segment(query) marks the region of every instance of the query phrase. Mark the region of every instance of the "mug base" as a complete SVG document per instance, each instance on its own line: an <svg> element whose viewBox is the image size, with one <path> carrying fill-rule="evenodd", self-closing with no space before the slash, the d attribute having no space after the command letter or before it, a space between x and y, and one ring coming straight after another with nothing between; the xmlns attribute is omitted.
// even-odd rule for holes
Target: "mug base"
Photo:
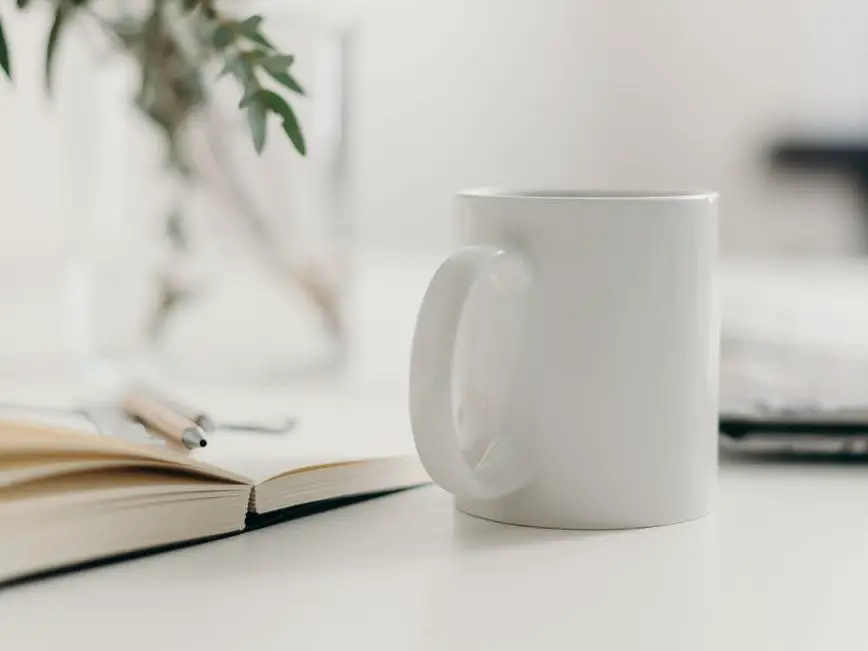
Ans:
<svg viewBox="0 0 868 651"><path fill-rule="evenodd" d="M567 530L592 531L623 530L651 528L678 524L703 518L711 513L711 508L706 508L696 512L657 518L639 519L627 522L586 520L578 518L566 520L551 518L528 513L509 513L494 503L482 501L467 501L454 499L455 508L462 513L485 520L510 525L537 528Z"/></svg>

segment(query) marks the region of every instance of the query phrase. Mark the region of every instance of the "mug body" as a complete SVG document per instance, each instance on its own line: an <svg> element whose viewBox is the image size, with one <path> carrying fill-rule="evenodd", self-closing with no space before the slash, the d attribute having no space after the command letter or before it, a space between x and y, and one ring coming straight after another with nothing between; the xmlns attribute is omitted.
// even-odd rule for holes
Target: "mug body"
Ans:
<svg viewBox="0 0 868 651"><path fill-rule="evenodd" d="M717 195L709 192L658 193L504 192L484 190L464 193L456 199L456 214L463 245L490 245L520 252L532 277L517 302L499 300L496 285L480 288L468 301L462 323L463 345L457 348L454 363L464 382L456 395L457 431L467 463L479 463L493 443L507 441L528 475L514 492L490 498L457 497L458 509L489 519L533 526L598 529L644 527L688 520L707 514L716 481L717 467L718 319L714 277L717 252Z"/></svg>

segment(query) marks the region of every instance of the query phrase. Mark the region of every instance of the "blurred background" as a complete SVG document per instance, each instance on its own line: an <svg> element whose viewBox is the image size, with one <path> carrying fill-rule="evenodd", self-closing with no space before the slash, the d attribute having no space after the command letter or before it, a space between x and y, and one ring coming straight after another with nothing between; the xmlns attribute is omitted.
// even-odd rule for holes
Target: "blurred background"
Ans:
<svg viewBox="0 0 868 651"><path fill-rule="evenodd" d="M642 4L627 0L439 0L332 0L248 3L222 2L227 11L263 12L270 37L297 55L298 78L310 88L300 118L310 143L308 160L271 158L271 189L297 178L296 192L313 196L303 209L318 226L316 252L331 258L328 274L341 297L352 296L360 277L379 279L367 261L435 259L451 246L450 196L462 188L476 185L581 187L712 188L722 194L722 247L726 256L860 257L868 251L868 149L864 150L868 127L868 4L855 0L729 0L659 0ZM160 147L152 128L137 116L128 99L131 77L85 29L69 31L61 41L52 100L44 92L42 56L51 19L50 3L36 3L24 13L5 0L0 5L15 68L14 84L0 83L0 284L7 340L17 350L72 349L81 355L99 354L107 339L112 353L129 345L129 337L92 331L108 314L117 319L117 297L98 307L103 278L125 277L118 269L152 268L147 243L159 238L158 219L170 187L156 163ZM238 282L232 255L221 253L193 265L192 278L209 277L219 265L224 284ZM242 311L264 314L259 307L228 299L203 309L217 322ZM15 332L15 312L26 299L42 332ZM198 329L179 334L166 348L226 347L225 341L202 344ZM256 163L241 149L235 158L241 179ZM117 294L128 301L148 280L139 278ZM53 312L31 304L37 293L59 308ZM279 213L290 201L277 197L265 209ZM255 335L262 342L287 330ZM344 350L343 334L328 345ZM198 211L220 212L220 201ZM259 326L239 320L238 328Z"/></svg>

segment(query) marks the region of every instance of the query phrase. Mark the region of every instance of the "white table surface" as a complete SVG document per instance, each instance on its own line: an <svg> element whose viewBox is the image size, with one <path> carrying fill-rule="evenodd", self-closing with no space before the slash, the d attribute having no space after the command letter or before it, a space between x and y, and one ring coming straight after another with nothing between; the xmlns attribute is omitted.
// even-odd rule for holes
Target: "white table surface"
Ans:
<svg viewBox="0 0 868 651"><path fill-rule="evenodd" d="M80 648L95 651L175 649L525 649L866 649L865 605L868 601L868 465L794 462L761 463L723 458L716 513L701 520L676 526L624 532L571 532L539 530L495 524L456 513L447 494L434 487L426 487L215 542L0 590L0 649ZM354 363L343 377L309 390L319 395L372 400L403 423L406 347L427 263L398 274L387 268L365 272L361 298L382 294L385 286L395 311L366 309L358 321L359 347ZM297 392L276 388L253 392L221 390L223 399L242 405L283 409ZM6 384L5 394L24 397L61 395L63 386Z"/></svg>

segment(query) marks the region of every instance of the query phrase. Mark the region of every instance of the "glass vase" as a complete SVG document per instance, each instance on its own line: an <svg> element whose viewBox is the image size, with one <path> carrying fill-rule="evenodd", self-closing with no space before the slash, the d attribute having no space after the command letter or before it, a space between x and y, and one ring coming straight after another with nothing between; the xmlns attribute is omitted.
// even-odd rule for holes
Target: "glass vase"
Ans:
<svg viewBox="0 0 868 651"><path fill-rule="evenodd" d="M188 173L181 174L160 164L161 147L142 119L127 109L128 117L105 120L102 174L97 177L97 196L84 252L71 272L80 354L89 364L134 367L156 365L158 372L182 378L270 383L290 381L337 367L343 361L347 342L344 297L349 254L346 197L347 32L337 26L290 10L277 2L245 3L244 14L262 14L265 31L281 49L296 56L291 70L306 92L291 99L307 143L306 157L297 153L277 121L269 123L265 151L255 153L245 112L239 109L240 88L223 80L214 82L207 105L185 124L183 144ZM102 100L107 118L134 94L128 73L106 72Z"/></svg>

